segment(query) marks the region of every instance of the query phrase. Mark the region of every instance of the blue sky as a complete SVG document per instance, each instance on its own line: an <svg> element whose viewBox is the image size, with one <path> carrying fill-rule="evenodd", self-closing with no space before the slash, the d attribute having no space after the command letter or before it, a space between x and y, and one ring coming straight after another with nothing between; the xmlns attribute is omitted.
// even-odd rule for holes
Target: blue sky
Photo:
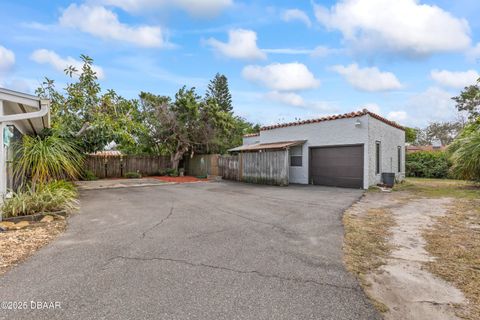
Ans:
<svg viewBox="0 0 480 320"><path fill-rule="evenodd" d="M77 64L80 53L93 57L104 89L112 88L127 98L136 98L141 90L172 96L182 85L195 86L202 95L209 81L217 71L228 76L233 97L235 112L254 122L266 124L353 111L366 107L404 125L423 126L432 121L444 121L456 118L455 107L450 98L459 93L463 86L474 83L480 72L480 0L436 1L396 0L289 1L208 0L124 0L36 1L0 1L0 20L2 24L0 35L0 86L32 93L45 76L55 80L60 88L69 80L62 71L67 64Z"/></svg>

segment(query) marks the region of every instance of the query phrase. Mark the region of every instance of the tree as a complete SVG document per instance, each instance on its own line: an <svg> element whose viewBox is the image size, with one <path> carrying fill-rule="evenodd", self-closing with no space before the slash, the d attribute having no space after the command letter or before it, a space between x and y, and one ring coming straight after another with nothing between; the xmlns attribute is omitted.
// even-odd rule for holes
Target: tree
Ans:
<svg viewBox="0 0 480 320"><path fill-rule="evenodd" d="M437 139L441 141L442 145L448 145L453 142L458 135L461 131L464 125L461 121L453 121L451 122L432 122L424 129L417 131L417 143L420 145L428 145L432 144L432 141Z"/></svg>
<svg viewBox="0 0 480 320"><path fill-rule="evenodd" d="M201 126L200 119L200 110L201 106L200 97L196 93L194 88L188 89L184 86L176 94L173 103L168 97L142 92L141 97L142 103L147 109L147 113L146 117L150 118L150 124L153 131L151 135L153 143L157 146L162 153L170 154L172 163L172 168L177 170L180 161L187 152L194 153L194 147L201 142L202 135L200 131Z"/></svg>
<svg viewBox="0 0 480 320"><path fill-rule="evenodd" d="M468 114L470 120L474 120L480 116L480 77L475 84L467 87L459 94L461 95L451 98L456 102L456 106L459 111L466 111Z"/></svg>
<svg viewBox="0 0 480 320"><path fill-rule="evenodd" d="M47 78L40 88L36 91L38 95L51 100L51 107L52 127L56 135L68 139L72 139L78 143L83 152L94 152L102 149L112 140L123 146L136 143L135 136L142 128L142 124L139 119L138 103L134 100L127 100L119 96L112 89L102 93L97 76L93 68L93 61L89 56L81 55L83 63L81 72L71 66L64 71L72 79L78 77L76 81L69 83L65 89L65 94L60 93L55 87L54 81Z"/></svg>
<svg viewBox="0 0 480 320"><path fill-rule="evenodd" d="M417 136L419 129L407 127L405 127L405 139L407 143L415 143L417 139Z"/></svg>
<svg viewBox="0 0 480 320"><path fill-rule="evenodd" d="M230 91L229 92L228 80L226 76L219 73L217 73L213 79L209 83L205 96L207 100L212 99L216 103L217 103L220 108L223 112L232 112L233 108L232 103L232 97Z"/></svg>

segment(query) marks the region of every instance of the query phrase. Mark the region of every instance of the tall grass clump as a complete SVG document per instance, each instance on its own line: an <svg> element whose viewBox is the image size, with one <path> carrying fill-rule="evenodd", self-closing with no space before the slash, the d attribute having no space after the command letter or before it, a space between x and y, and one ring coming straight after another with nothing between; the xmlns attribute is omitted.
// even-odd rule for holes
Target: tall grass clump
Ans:
<svg viewBox="0 0 480 320"><path fill-rule="evenodd" d="M73 142L54 135L44 137L38 136L26 136L23 137L21 142L15 146L14 159L14 175L21 179L30 178L31 182L31 187L34 192L37 184L45 184L50 181L64 179L75 179L80 176L83 163L83 156L77 147Z"/></svg>

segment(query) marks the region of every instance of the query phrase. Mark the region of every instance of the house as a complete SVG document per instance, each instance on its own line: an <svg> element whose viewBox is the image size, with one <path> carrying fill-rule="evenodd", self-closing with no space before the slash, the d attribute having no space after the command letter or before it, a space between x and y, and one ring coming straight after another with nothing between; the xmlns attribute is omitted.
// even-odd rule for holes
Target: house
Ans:
<svg viewBox="0 0 480 320"><path fill-rule="evenodd" d="M236 153L245 154L276 152L283 151L285 156L285 161L267 163L265 168L267 171L276 166L286 166L285 172L288 183L309 184L357 188L367 188L382 182L382 173L394 173L397 181L404 179L405 173L405 132L402 126L381 116L364 109L360 111L314 119L281 124L263 127L258 134L251 134L244 136L243 145L229 151ZM254 160L261 164L265 164L265 160L260 161Z"/></svg>
<svg viewBox="0 0 480 320"><path fill-rule="evenodd" d="M441 141L437 139L432 141L432 145L428 145L418 146L410 145L406 146L406 150L407 154L425 151L428 152L433 152L446 151L447 147L443 145Z"/></svg>
<svg viewBox="0 0 480 320"><path fill-rule="evenodd" d="M12 149L13 143L20 140L22 136L26 134L35 135L39 133L50 125L49 110L49 101L35 96L6 89L0 87L0 140L2 144L0 152L0 202L2 202L8 191L14 189L18 185L18 181L14 181L12 163L13 151Z"/></svg>

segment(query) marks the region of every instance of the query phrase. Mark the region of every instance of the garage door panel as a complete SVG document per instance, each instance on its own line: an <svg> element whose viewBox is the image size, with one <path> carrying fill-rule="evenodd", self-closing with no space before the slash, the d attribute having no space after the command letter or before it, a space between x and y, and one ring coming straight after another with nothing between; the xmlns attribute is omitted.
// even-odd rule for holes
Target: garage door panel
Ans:
<svg viewBox="0 0 480 320"><path fill-rule="evenodd" d="M332 186L358 188L363 188L363 145L357 145L353 146L342 146L328 147L310 148L310 181L314 184Z"/></svg>

